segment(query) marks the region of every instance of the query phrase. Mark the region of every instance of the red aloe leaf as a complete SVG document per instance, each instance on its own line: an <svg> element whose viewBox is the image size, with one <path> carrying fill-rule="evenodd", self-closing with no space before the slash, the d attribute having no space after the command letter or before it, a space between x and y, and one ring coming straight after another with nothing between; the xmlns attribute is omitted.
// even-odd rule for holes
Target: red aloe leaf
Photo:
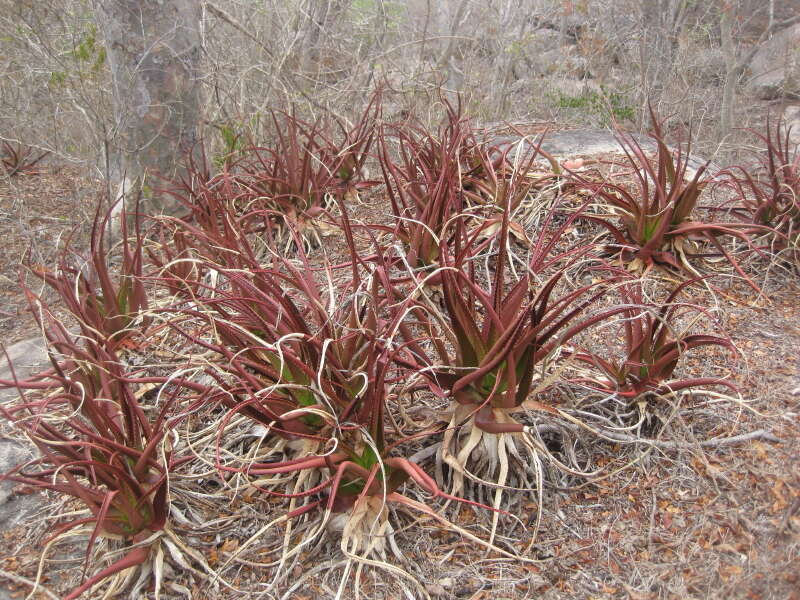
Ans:
<svg viewBox="0 0 800 600"><path fill-rule="evenodd" d="M139 546L133 548L124 556L108 567L91 577L78 587L67 595L63 600L74 600L79 597L93 586L103 580L115 574L124 570L144 563L149 555L150 547Z"/></svg>
<svg viewBox="0 0 800 600"><path fill-rule="evenodd" d="M114 498L119 492L119 490L111 490L106 494L100 507L95 516L96 524L91 534L87 545L85 561L84 562L84 577L89 565L92 549L104 523L110 507Z"/></svg>

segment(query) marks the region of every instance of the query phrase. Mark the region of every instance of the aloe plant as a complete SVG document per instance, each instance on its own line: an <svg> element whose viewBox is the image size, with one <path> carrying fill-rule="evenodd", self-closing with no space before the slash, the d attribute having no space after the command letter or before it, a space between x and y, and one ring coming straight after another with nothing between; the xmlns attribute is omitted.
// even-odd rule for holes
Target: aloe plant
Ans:
<svg viewBox="0 0 800 600"><path fill-rule="evenodd" d="M415 300L396 287L391 264L378 243L367 258L357 248L345 201L340 204L340 227L352 260L338 267L349 269L349 279L330 267L316 273L301 246L295 262L275 253L268 267L245 263L252 255L244 235L237 236L236 262L225 268L215 262L222 284L200 297L198 308L177 311L189 320L179 328L189 340L219 355L216 368L207 371L230 396L217 396L230 409L222 427L236 414L244 414L267 426L269 437L258 461L229 458L216 466L223 472L245 474L265 493L290 499L286 519L291 523L318 513L343 525L342 546L346 551L381 556L394 542L386 502L393 502L443 521L433 508L403 494L403 485L414 485L435 497L462 501L440 489L434 479L402 453L407 441L432 433L418 430L407 435L388 425L387 406L394 391L407 377L406 343L401 340L411 336L405 318ZM205 318L217 336L213 341L192 334L190 323L202 323ZM301 547L284 548L283 560L300 551ZM376 526L382 537L374 536Z"/></svg>
<svg viewBox="0 0 800 600"><path fill-rule="evenodd" d="M590 315L584 314L605 294L605 282L618 274L566 291L561 284L566 274L580 261L592 262L590 244L561 250L558 242L586 208L586 204L555 225L556 205L544 222L544 229L534 244L524 273L514 282L509 269L508 241L510 217L508 209L503 214L500 231L486 239L482 230L493 225L488 221L465 237L466 243L449 248L443 241L440 247L441 304L427 296L420 309L432 316L430 326L431 351L409 340L409 368L415 367L434 392L450 401L449 421L438 457L451 468L450 494L462 495L466 478L495 487L493 505L498 510L502 504L503 491L508 485L536 491L541 503L544 458L570 470L543 446L532 428L517 416L529 410L559 413L555 408L539 401L535 394L545 388L551 376L548 367L564 343L622 310L614 307ZM491 273L488 281L478 274L475 264L491 243L498 250L487 272ZM509 456L525 456L520 468L510 469ZM498 523L496 513L492 528L492 540ZM477 499L483 498L482 486L477 486Z"/></svg>
<svg viewBox="0 0 800 600"><path fill-rule="evenodd" d="M578 174L572 176L579 186L595 194L611 210L610 214L601 216L585 213L584 218L601 225L611 235L613 242L609 247L614 255L631 268L648 270L656 264L671 268L691 277L698 275L692 259L702 256L721 255L752 288L759 289L719 238L728 236L737 239L753 250L751 238L754 228L740 222L717 222L698 219L696 214L699 198L711 181L706 175L708 163L701 164L691 176L689 171L691 143L673 153L664 140L661 124L651 109L651 115L654 125L650 136L655 142L658 151L653 161L634 138L620 131L617 135L627 158L621 165L630 169L636 181L633 188L607 180L591 181ZM711 252L698 246L698 242L703 242L713 248ZM612 221L615 216L620 224Z"/></svg>
<svg viewBox="0 0 800 600"><path fill-rule="evenodd" d="M575 358L599 371L601 377L583 377L575 380L601 393L621 398L629 405L636 401L653 401L687 389L721 384L736 392L736 387L724 378L675 378L674 374L682 357L693 349L716 346L735 352L732 341L725 337L703 334L682 334L678 332L678 320L692 313L704 314L699 306L677 301L682 292L696 281L690 280L675 287L664 301L658 305L644 302L640 282L635 282L619 287L625 307L621 319L625 342L623 359L615 360L605 352L576 352Z"/></svg>
<svg viewBox="0 0 800 600"><path fill-rule="evenodd" d="M0 146L0 162L7 176L11 177L16 175L33 173L35 166L43 159L50 154L49 151L38 153L31 147L21 143L13 144L9 141L3 140Z"/></svg>
<svg viewBox="0 0 800 600"><path fill-rule="evenodd" d="M773 238L772 246L775 251L794 258L800 257L800 150L791 144L791 129L781 120L772 128L768 119L765 133L751 131L764 146L758 153L758 167L754 169L740 165L729 168L724 173L737 193L735 201L739 204L729 209L736 215L759 228L761 233Z"/></svg>
<svg viewBox="0 0 800 600"><path fill-rule="evenodd" d="M435 135L422 126L407 123L384 126L379 135L380 163L395 223L391 230L392 235L404 245L407 261L415 268L427 268L438 264L441 237L452 235L451 220L466 208L464 194L460 186L461 169L460 158L465 140L467 123L461 112L461 107L445 102L447 116L444 124ZM393 159L393 153L399 156Z"/></svg>
<svg viewBox="0 0 800 600"><path fill-rule="evenodd" d="M88 335L97 332L104 336L110 344L118 345L135 333L144 330L149 323L147 294L143 280L143 242L138 216L135 212L135 228L133 238L129 239L127 221L130 215L124 208L117 217L121 224L121 263L116 281L109 263L109 250L106 243L106 234L115 207L108 208L104 213L102 201L96 211L92 228L88 258L77 256L77 260L67 260L72 251L68 248L61 255L58 269L52 271L40 266L29 265L30 271L56 291L68 310L75 316L79 327Z"/></svg>
<svg viewBox="0 0 800 600"><path fill-rule="evenodd" d="M1 476L9 480L71 496L83 504L89 516L73 518L55 530L52 539L75 527L93 525L86 553L87 569L97 539L103 537L120 538L128 548L122 557L86 580L65 598L75 599L94 585L126 569L140 565L149 559L152 546L141 542L165 530L169 508L167 476L177 463L169 451L163 452L163 442L170 429L177 392L154 411L146 411L135 395L138 384L146 381L129 374L117 352L119 339L115 328L107 329L111 335L91 325L99 315L93 302L81 296L90 292L84 287L55 286L70 306L81 327L81 336L74 337L46 304L22 284L47 338L52 369L25 380L0 380L0 387L19 389L20 401L0 406L0 414L24 433L37 447L40 453L38 458ZM168 382L164 377L147 381Z"/></svg>

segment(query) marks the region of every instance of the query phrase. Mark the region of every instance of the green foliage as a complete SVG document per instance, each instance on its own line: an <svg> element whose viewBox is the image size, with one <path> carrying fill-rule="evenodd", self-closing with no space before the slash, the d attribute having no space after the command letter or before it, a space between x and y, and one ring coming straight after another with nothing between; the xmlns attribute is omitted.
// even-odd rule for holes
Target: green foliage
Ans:
<svg viewBox="0 0 800 600"><path fill-rule="evenodd" d="M49 82L48 82L51 87L59 87L65 84L67 77L67 73L63 71L53 71L50 75Z"/></svg>
<svg viewBox="0 0 800 600"><path fill-rule="evenodd" d="M97 51L97 56L92 66L92 71L95 72L99 71L101 67L105 64L106 58L106 50L103 46Z"/></svg>
<svg viewBox="0 0 800 600"><path fill-rule="evenodd" d="M106 49L97 41L97 29L95 25L91 24L81 37L79 42L75 46L71 52L72 57L81 65L89 64L89 70L94 73L98 72L106 62Z"/></svg>
<svg viewBox="0 0 800 600"><path fill-rule="evenodd" d="M92 24L87 31L82 36L80 40L73 50L72 55L76 60L83 61L88 61L94 56L96 45L96 27Z"/></svg>
<svg viewBox="0 0 800 600"><path fill-rule="evenodd" d="M215 166L220 169L231 164L232 160L244 149L244 138L241 130L236 128L233 123L227 123L217 127L223 147L223 152L214 156L213 161Z"/></svg>
<svg viewBox="0 0 800 600"><path fill-rule="evenodd" d="M603 125L609 125L612 121L633 120L635 116L635 109L627 103L626 96L622 93L608 90L602 85L600 92L592 90L586 91L580 95L576 96L569 95L559 91L554 100L558 108L579 109L593 117L599 117Z"/></svg>

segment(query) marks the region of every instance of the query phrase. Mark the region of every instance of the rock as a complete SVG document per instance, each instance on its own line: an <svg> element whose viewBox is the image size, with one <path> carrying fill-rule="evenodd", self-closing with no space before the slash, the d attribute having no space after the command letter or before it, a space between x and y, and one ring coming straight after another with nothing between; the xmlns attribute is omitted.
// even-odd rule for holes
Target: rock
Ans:
<svg viewBox="0 0 800 600"><path fill-rule="evenodd" d="M560 161L583 156L592 156L612 153L623 154L624 150L612 131L599 129L581 129L547 133L540 148ZM630 134L646 153L654 153L658 150L653 138L640 134ZM496 136L490 142L502 148L510 145L516 147L512 151L512 156L521 140L519 136ZM694 176L695 171L707 161L692 154L688 160L686 176L690 178ZM522 148L533 147L538 143L539 135L524 140ZM712 164L709 168L712 172L719 167ZM546 164L545 158L538 159L542 164Z"/></svg>
<svg viewBox="0 0 800 600"><path fill-rule="evenodd" d="M682 65L681 69L685 71L689 80L700 84L723 83L726 75L726 66L724 54L720 48L704 48L695 46L691 48L683 48L679 58L676 63Z"/></svg>
<svg viewBox="0 0 800 600"><path fill-rule="evenodd" d="M16 484L10 481L1 481L0 486L0 532L22 524L25 519L43 504L43 496L37 492L23 495L14 495L13 490ZM17 378L24 378L40 371L47 366L48 360L45 346L41 338L33 338L13 345L6 350ZM17 442L0 437L0 474L4 474L33 457L33 453ZM7 358L3 353L0 357L0 379L12 380L12 370ZM2 389L0 393L0 402L7 402L17 397L17 391L13 389Z"/></svg>
<svg viewBox="0 0 800 600"><path fill-rule="evenodd" d="M790 105L785 108L783 115L785 124L787 128L790 128L789 139L790 144L792 144L800 146L800 105Z"/></svg>
<svg viewBox="0 0 800 600"><path fill-rule="evenodd" d="M541 147L544 151L558 158L567 158L577 156L587 156L610 153L622 153L623 149L612 132L608 130L592 129L582 129L553 132L546 135ZM633 134L632 137L647 151L655 151L656 147L652 139L640 134ZM518 137L498 137L492 142L501 146L505 144L515 144L520 141ZM535 136L534 145L539 136Z"/></svg>
<svg viewBox="0 0 800 600"><path fill-rule="evenodd" d="M7 354L13 366L13 374L19 379L26 378L45 369L49 363L45 344L41 338L32 338L17 343L6 349ZM7 360L6 354L0 353L0 380L13 380L12 369ZM19 395L14 388L0 390L0 403L15 399Z"/></svg>
<svg viewBox="0 0 800 600"><path fill-rule="evenodd" d="M40 337L36 337L21 341L6 349L6 352L11 361L17 378L25 378L45 368L49 363L45 343ZM12 371L5 354L0 354L0 379L12 380Z"/></svg>
<svg viewBox="0 0 800 600"><path fill-rule="evenodd" d="M749 66L751 77L747 85L751 93L761 99L774 99L782 97L789 97L800 98L800 23L779 32L771 39L764 43L752 59Z"/></svg>
<svg viewBox="0 0 800 600"><path fill-rule="evenodd" d="M0 439L0 474L4 474L25 461L29 458L29 453L24 450L20 445L10 440ZM13 481L0 481L0 508L8 501L12 494L12 490L15 484Z"/></svg>
<svg viewBox="0 0 800 600"><path fill-rule="evenodd" d="M17 484L12 481L0 481L0 532L10 529L19 525L42 505L43 501L42 495L38 493L33 493L22 495L13 495L13 489ZM11 440L0 438L0 474L4 474L21 464L27 462L33 454L18 443Z"/></svg>

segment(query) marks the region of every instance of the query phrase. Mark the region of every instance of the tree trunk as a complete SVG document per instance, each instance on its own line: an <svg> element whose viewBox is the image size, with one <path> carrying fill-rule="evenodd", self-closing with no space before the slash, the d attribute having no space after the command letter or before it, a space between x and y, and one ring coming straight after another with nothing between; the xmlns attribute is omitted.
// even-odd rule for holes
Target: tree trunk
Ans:
<svg viewBox="0 0 800 600"><path fill-rule="evenodd" d="M345 0L311 0L308 7L309 22L309 31L307 36L306 49L304 57L304 71L308 73L316 72L316 74L331 68L331 65L324 66L320 64L324 54L324 37L330 36L337 23L346 13L349 3Z"/></svg>
<svg viewBox="0 0 800 600"><path fill-rule="evenodd" d="M141 185L150 212L171 212L175 208L167 197L152 191L165 185L156 176L172 178L177 175L187 152L199 153L198 128L201 117L198 68L201 52L201 3L196 0L94 0L95 17L105 39L112 76L116 129L111 141L109 177L124 184L123 190L127 192Z"/></svg>
<svg viewBox="0 0 800 600"><path fill-rule="evenodd" d="M734 107L734 93L737 80L737 59L733 31L734 13L734 5L729 2L722 2L720 17L721 45L725 59L726 70L725 81L723 86L718 135L718 141L721 145L733 129Z"/></svg>

